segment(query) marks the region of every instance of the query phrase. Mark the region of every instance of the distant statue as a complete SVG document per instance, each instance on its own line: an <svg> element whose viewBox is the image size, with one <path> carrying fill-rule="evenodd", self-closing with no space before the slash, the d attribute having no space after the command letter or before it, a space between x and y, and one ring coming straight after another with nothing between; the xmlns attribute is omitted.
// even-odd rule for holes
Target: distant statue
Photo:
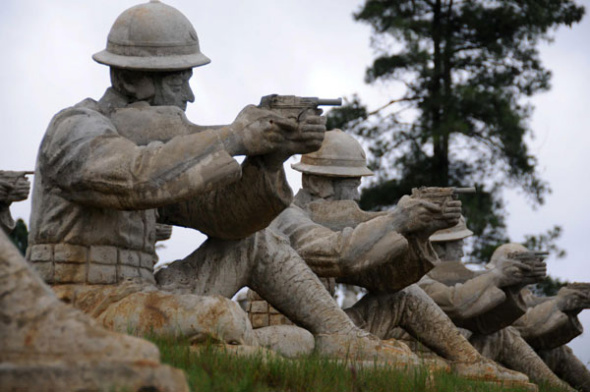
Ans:
<svg viewBox="0 0 590 392"><path fill-rule="evenodd" d="M0 227L7 235L15 228L15 222L10 212L10 205L14 202L25 200L27 199L30 189L30 183L26 175L34 174L33 172L21 171L4 171L0 170Z"/></svg>
<svg viewBox="0 0 590 392"><path fill-rule="evenodd" d="M246 106L230 125L201 127L188 121L183 110L195 99L189 84L193 69L210 61L201 51L195 30L187 18L176 9L154 0L123 11L112 27L105 50L94 55L95 61L110 66L111 86L98 101L89 98L55 115L40 146L33 198L28 259L61 298L86 311L110 329L139 333L182 334L195 343L211 340L233 345L258 345L246 314L230 299L241 287L250 286L293 320L308 329L324 343L319 346L324 354L339 354L341 344L357 347L375 355L387 356L387 346L376 339L361 333L338 307L309 268L285 240L265 228L293 199L282 164L292 154L310 152L319 149L325 133L325 118L313 107L322 101L269 96L259 107ZM185 259L173 263L153 276L158 223L196 229L208 235L208 240ZM289 110L276 109L287 101L312 105L295 117L287 116ZM233 156L247 156L241 166Z"/></svg>
<svg viewBox="0 0 590 392"><path fill-rule="evenodd" d="M418 283L453 321L457 326L461 327L473 346L485 356L509 368L527 374L533 382L548 383L568 390L572 390L550 370L543 361L511 325L526 312L526 305L522 297L521 290L527 285L540 281L546 275L546 264L520 244L504 244L496 250L486 271L482 272L471 271L460 262L463 255L463 240L473 234L467 227L464 218L455 227L433 234L431 240L442 262ZM519 260L518 254L531 255L528 261Z"/></svg>
<svg viewBox="0 0 590 392"><path fill-rule="evenodd" d="M520 334L545 362L554 373L572 386L584 392L590 392L590 372L586 366L573 352L566 344L576 337L582 334L583 328L577 316L582 310L590 308L590 283L572 283L561 288L555 297L543 297L534 295L531 291L524 289L523 297L527 307L526 313L513 324Z"/></svg>

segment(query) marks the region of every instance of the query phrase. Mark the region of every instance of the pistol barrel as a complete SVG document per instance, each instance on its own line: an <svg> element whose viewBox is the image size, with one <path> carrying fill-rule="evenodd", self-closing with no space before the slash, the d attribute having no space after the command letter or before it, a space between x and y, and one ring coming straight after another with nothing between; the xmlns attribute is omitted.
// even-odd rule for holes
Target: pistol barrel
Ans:
<svg viewBox="0 0 590 392"><path fill-rule="evenodd" d="M318 101L318 106L341 106L342 104L342 98L330 99L318 98L317 103Z"/></svg>

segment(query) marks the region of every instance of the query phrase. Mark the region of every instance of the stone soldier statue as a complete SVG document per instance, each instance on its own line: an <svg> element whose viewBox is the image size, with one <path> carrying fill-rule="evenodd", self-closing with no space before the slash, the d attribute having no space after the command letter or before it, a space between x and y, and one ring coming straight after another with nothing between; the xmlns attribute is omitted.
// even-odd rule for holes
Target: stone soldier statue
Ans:
<svg viewBox="0 0 590 392"><path fill-rule="evenodd" d="M30 183L26 176L28 174L32 174L32 172L26 172L4 171L0 170L0 228L7 234L13 230L15 226L15 222L10 213L10 206L13 202L25 200L28 196L30 188Z"/></svg>
<svg viewBox="0 0 590 392"><path fill-rule="evenodd" d="M393 211L375 213L362 211L357 204L361 177L373 174L366 166L365 154L361 145L351 136L338 129L327 132L320 150L302 156L301 161L292 167L302 173L302 188L295 197L293 203L272 222L271 228L284 235L317 275L328 280L327 286L333 288L335 279L369 287L369 293L344 312L360 327L384 339L395 338L398 327L402 327L419 341L453 363L458 374L487 379L516 380L526 382L526 376L499 368L481 356L460 333L452 322L432 300L417 286L412 284L434 266L428 238L436 229L454 224L460 218L460 201L451 201L441 208L424 201L404 197Z"/></svg>
<svg viewBox="0 0 590 392"><path fill-rule="evenodd" d="M0 384L3 390L27 391L34 390L105 390L109 388L150 389L160 391L189 391L182 372L159 364L159 352L155 346L139 339L106 331L92 319L58 300L54 294L33 271L4 233L0 230L0 337ZM2 220L4 231L10 229L12 219L8 208L11 202L27 199L29 184L24 172L10 172L0 171L0 205L6 208L1 214L11 220Z"/></svg>
<svg viewBox="0 0 590 392"><path fill-rule="evenodd" d="M575 388L585 392L590 391L590 372L583 362L577 358L573 352L566 344L576 337L582 334L583 328L578 318L581 311L590 307L590 284L584 283L574 283L562 287L554 297L542 297L534 295L531 291L524 289L523 298L528 308L525 314L513 324L527 342L538 354L555 374Z"/></svg>
<svg viewBox="0 0 590 392"><path fill-rule="evenodd" d="M521 293L522 288L543 278L546 273L546 266L541 261L529 266L520 261L507 257L508 253L501 257L496 257L496 263L487 271L478 273L468 269L460 262L463 255L463 240L473 234L466 226L465 219L462 220L453 228L435 233L431 240L442 262L417 283L464 332L473 346L485 356L511 369L527 374L534 382L552 384L569 390L568 386L557 377L511 325L527 311ZM502 253L502 248L495 251Z"/></svg>
<svg viewBox="0 0 590 392"><path fill-rule="evenodd" d="M28 258L61 299L66 299L114 330L176 334L181 333L196 342L211 338L232 344L258 344L245 313L230 299L243 285L252 287L297 322L310 330L323 342L317 346L327 355L340 349L336 344L344 341L387 357L387 348L379 340L358 330L337 306L316 277L286 241L264 229L290 202L293 194L286 181L282 165L287 156L319 149L325 130L325 119L315 110L295 121L271 111L247 105L231 125L210 127L198 126L187 121L183 110L195 99L189 84L193 69L210 61L201 51L195 30L186 17L176 9L155 0L125 10L117 19L108 35L107 49L94 55L95 61L110 66L112 85L98 101L89 98L60 112L52 119L39 150L34 188ZM193 228L207 234L210 238L190 256L158 272L158 288L152 272L155 256L156 222ZM247 156L242 165L232 158L238 155Z"/></svg>

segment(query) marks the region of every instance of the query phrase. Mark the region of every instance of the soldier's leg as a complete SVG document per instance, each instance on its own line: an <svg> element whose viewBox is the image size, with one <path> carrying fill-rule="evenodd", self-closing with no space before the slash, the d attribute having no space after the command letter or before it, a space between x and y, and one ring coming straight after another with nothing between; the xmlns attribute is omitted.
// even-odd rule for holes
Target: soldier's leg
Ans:
<svg viewBox="0 0 590 392"><path fill-rule="evenodd" d="M3 233L0 231L0 321L0 364L0 385L10 390L106 390L109 386L117 388L188 391L182 372L159 364L159 352L153 344L139 339L106 331L88 316L59 301L55 295L34 272Z"/></svg>
<svg viewBox="0 0 590 392"><path fill-rule="evenodd" d="M482 359L479 354L459 331L450 319L423 290L416 285L412 285L394 294L386 294L374 296L370 295L364 297L360 302L359 306L369 307L369 311L364 311L366 321L370 331L380 337L388 338L391 331L396 327L401 327L420 342L444 358L461 362L475 362Z"/></svg>
<svg viewBox="0 0 590 392"><path fill-rule="evenodd" d="M586 366L576 357L571 349L567 346L564 345L557 348L549 350L539 350L538 353L552 371L559 377L570 384L573 387L583 392L590 392L590 372Z"/></svg>
<svg viewBox="0 0 590 392"><path fill-rule="evenodd" d="M353 306L345 311L357 325L384 339L399 336L400 327L430 349L444 358L453 361L452 368L455 373L467 378L483 380L493 380L514 383L526 388L530 387L528 379L525 375L505 369L482 357L447 316L425 292L416 285L412 285L394 294L368 294Z"/></svg>
<svg viewBox="0 0 590 392"><path fill-rule="evenodd" d="M500 363L509 368L523 373L529 376L532 381L536 383L547 383L568 390L572 390L569 386L557 377L530 346L526 342L515 329L511 327L507 327L495 333L487 335L473 335L469 340L477 350L485 356Z"/></svg>
<svg viewBox="0 0 590 392"><path fill-rule="evenodd" d="M383 346L379 339L357 328L337 304L316 276L285 239L268 230L263 230L243 240L237 241L209 240L183 261L175 262L155 275L160 287L178 292L191 292L197 294L218 294L230 297L242 287L249 286L278 310L294 322L312 332L316 337L316 348L321 352L328 355L337 355L349 353L356 355L362 346L365 351L384 357L400 356L400 362L418 362L407 347Z"/></svg>
<svg viewBox="0 0 590 392"><path fill-rule="evenodd" d="M211 295L215 294L231 297L244 286L250 287L290 319L315 334L330 333L347 333L356 327L338 306L314 273L291 247L287 241L269 230L263 230L243 240L234 241L208 240L196 251L184 260L172 263L169 267L158 272L156 278L160 287L178 292L184 291L202 295Z"/></svg>

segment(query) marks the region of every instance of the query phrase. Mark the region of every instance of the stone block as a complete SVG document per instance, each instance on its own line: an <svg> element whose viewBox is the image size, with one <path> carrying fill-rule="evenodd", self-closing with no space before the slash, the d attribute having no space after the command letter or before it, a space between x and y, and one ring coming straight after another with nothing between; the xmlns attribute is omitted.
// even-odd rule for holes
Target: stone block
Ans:
<svg viewBox="0 0 590 392"><path fill-rule="evenodd" d="M252 314L250 315L251 319L251 323L254 329L255 328L265 327L269 325L269 319L268 314Z"/></svg>
<svg viewBox="0 0 590 392"><path fill-rule="evenodd" d="M288 318L281 314L271 314L269 317L269 325L273 326L276 325L290 325L292 324Z"/></svg>
<svg viewBox="0 0 590 392"><path fill-rule="evenodd" d="M139 268L125 265L118 265L117 268L117 277L119 282L125 279L130 278L136 278L140 277L140 275Z"/></svg>
<svg viewBox="0 0 590 392"><path fill-rule="evenodd" d="M153 271L153 267L156 262L155 256L147 253L140 252L142 253L139 253L140 259L140 267L142 267L151 270L149 271Z"/></svg>
<svg viewBox="0 0 590 392"><path fill-rule="evenodd" d="M86 282L87 270L86 272L87 266L86 264L72 263L55 263L54 266L54 278L53 276L54 283L81 283Z"/></svg>
<svg viewBox="0 0 590 392"><path fill-rule="evenodd" d="M137 251L131 250L119 249L119 263L122 265L134 267L139 267L140 263L140 259L139 254Z"/></svg>
<svg viewBox="0 0 590 392"><path fill-rule="evenodd" d="M89 252L89 261L92 263L97 263L111 265L117 265L118 255L117 248L112 246L91 246Z"/></svg>
<svg viewBox="0 0 590 392"><path fill-rule="evenodd" d="M61 243L54 246L54 259L56 262L79 263L83 263L85 264L88 258L88 251L87 247Z"/></svg>
<svg viewBox="0 0 590 392"><path fill-rule="evenodd" d="M267 313L269 305L266 301L262 301L256 300L258 301L253 301L251 304L250 312L255 313Z"/></svg>
<svg viewBox="0 0 590 392"><path fill-rule="evenodd" d="M117 265L95 264L89 264L88 269L88 278L87 282L91 284L113 284L117 283Z"/></svg>
<svg viewBox="0 0 590 392"><path fill-rule="evenodd" d="M33 262L42 261L40 262L53 261L53 245L34 245L27 248L27 260Z"/></svg>
<svg viewBox="0 0 590 392"><path fill-rule="evenodd" d="M49 261L39 262L41 261L37 261L31 264L35 270L44 281L48 283L53 283L54 275L54 267L53 262Z"/></svg>

